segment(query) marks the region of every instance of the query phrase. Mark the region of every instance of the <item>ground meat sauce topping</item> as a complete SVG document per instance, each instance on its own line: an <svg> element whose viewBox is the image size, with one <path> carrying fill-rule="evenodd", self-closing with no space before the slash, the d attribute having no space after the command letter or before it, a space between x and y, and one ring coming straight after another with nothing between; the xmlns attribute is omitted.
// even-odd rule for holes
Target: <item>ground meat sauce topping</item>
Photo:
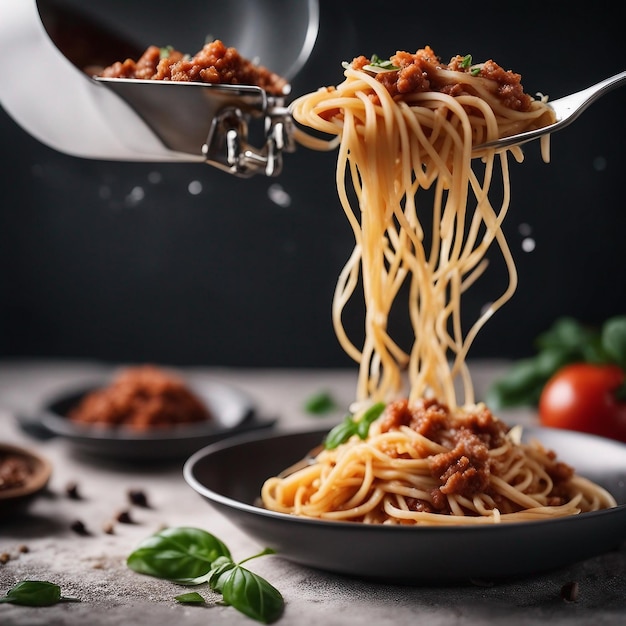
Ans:
<svg viewBox="0 0 626 626"><path fill-rule="evenodd" d="M272 95L284 95L287 84L286 80L262 66L255 64L241 56L235 48L226 46L221 40L215 40L207 44L192 57L170 47L162 48L155 46L149 46L138 60L131 59L115 62L97 74L102 77L189 82L201 82L215 84L252 85L260 87Z"/></svg>
<svg viewBox="0 0 626 626"><path fill-rule="evenodd" d="M426 46L414 53L399 51L390 58L392 65L400 69L380 72L375 75L376 80L385 86L392 96L401 99L412 93L434 91L443 92L455 97L465 94L471 94L471 87L465 82L459 82L452 72L472 73L475 78L482 79L483 84L500 99L502 105L516 111L527 112L530 108L534 98L524 92L520 75L511 71L507 71L492 60L471 68L465 67L464 56L454 56L448 64L441 61L430 47ZM353 69L361 70L372 62L364 56L359 56L354 59L351 65ZM444 83L440 70L449 70ZM372 100L377 101L377 97L372 93Z"/></svg>
<svg viewBox="0 0 626 626"><path fill-rule="evenodd" d="M108 387L96 390L86 395L82 400L69 414L69 418L76 423L114 427L122 426L141 431L154 428L169 427L184 424L203 422L212 418L208 408L188 387L179 377L153 366L146 365L126 369L117 376Z"/></svg>
<svg viewBox="0 0 626 626"><path fill-rule="evenodd" d="M483 405L478 405L475 411L455 414L449 410L447 406L432 399L422 400L411 404L404 399L389 404L381 419L380 428L382 433L403 426L408 427L429 439L446 447L448 451L429 456L430 475L437 480L438 486L431 491L432 502L415 499L410 500L409 504L415 511L450 513L446 496L454 494L471 499L477 493L489 493L497 504L500 499L498 494L491 492L489 486L491 473L497 471L497 462L490 457L489 451L505 444L509 427L498 419ZM546 470L554 482L554 488L551 494L551 504L556 505L563 503L563 485L573 476L573 468L562 462L558 462L554 453L550 451L549 456L555 462Z"/></svg>

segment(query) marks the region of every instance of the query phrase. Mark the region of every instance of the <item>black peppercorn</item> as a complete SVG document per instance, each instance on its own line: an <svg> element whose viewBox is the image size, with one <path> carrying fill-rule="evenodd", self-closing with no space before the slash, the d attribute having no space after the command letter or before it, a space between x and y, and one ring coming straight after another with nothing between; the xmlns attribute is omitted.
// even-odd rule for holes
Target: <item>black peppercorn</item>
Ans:
<svg viewBox="0 0 626 626"><path fill-rule="evenodd" d="M579 590L579 583L575 581L571 581L562 586L560 594L562 599L567 602L576 602L578 598Z"/></svg>
<svg viewBox="0 0 626 626"><path fill-rule="evenodd" d="M76 520L71 524L70 528L77 534L85 536L89 534L88 530L84 524L81 520Z"/></svg>
<svg viewBox="0 0 626 626"><path fill-rule="evenodd" d="M125 510L119 512L116 517L116 520L121 523L128 524L132 524L133 522L129 511Z"/></svg>
<svg viewBox="0 0 626 626"><path fill-rule="evenodd" d="M131 504L142 507L147 508L149 507L148 500L146 494L142 490L132 489L128 491L128 498Z"/></svg>
<svg viewBox="0 0 626 626"><path fill-rule="evenodd" d="M68 497L72 499L76 499L77 500L81 498L78 488L78 484L75 482L69 482L66 486L65 490Z"/></svg>

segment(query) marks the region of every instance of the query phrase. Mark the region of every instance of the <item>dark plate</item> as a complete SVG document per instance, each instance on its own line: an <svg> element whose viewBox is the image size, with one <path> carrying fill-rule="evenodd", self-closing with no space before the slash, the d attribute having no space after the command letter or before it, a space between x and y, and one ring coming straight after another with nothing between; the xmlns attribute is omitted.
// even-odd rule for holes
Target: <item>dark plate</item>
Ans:
<svg viewBox="0 0 626 626"><path fill-rule="evenodd" d="M280 556L297 563L336 573L396 583L449 583L480 579L489 581L528 575L561 567L616 549L626 538L626 445L597 437L561 430L527 428L524 437L538 439L547 447L555 450L561 459L572 464L579 473L601 484L613 494L619 504L616 508L553 520L480 526L432 527L378 526L308 519L268 511L254 505L265 479L276 474L301 458L312 448L320 443L326 431L242 437L209 446L195 453L185 463L183 472L186 482L213 506L261 544L275 549Z"/></svg>
<svg viewBox="0 0 626 626"><path fill-rule="evenodd" d="M67 416L69 412L87 393L106 385L110 381L104 381L56 396L45 404L39 416L41 425L52 434L66 439L79 451L102 457L133 460L166 460L183 459L204 446L230 436L274 425L274 420L262 420L255 414L254 405L250 397L239 389L215 380L189 381L189 386L205 403L214 418L206 422L138 432L125 428L108 428L74 423Z"/></svg>

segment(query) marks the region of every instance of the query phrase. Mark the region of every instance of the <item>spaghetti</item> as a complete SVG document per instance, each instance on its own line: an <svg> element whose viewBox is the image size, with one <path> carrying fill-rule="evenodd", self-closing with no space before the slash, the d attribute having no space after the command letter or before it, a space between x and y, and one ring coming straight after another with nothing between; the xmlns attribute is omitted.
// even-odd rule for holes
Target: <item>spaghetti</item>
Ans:
<svg viewBox="0 0 626 626"><path fill-rule="evenodd" d="M457 56L444 65L429 46L414 53L399 52L387 61L358 57L345 66L344 83L303 96L291 105L296 122L332 137L328 140L298 129L296 139L308 148L329 150L338 147L336 182L340 200L354 234L355 247L339 277L332 305L333 324L341 346L360 365L353 415L331 432L324 448L304 470L266 480L261 493L266 509L317 518L375 523L418 524L479 523L536 519L571 514L616 505L610 493L578 476L538 443L522 444L517 429L511 430L476 401L466 359L471 343L484 323L514 294L517 281L515 265L501 227L509 205L508 152L519 162L524 158L520 148L474 150L475 146L500 137L545 126L555 119L544 97L537 101L523 92L520 76L493 63L473 64L470 56ZM461 296L486 270L486 253L494 243L498 247L509 275L508 284L466 332L461 325ZM402 347L392 336L388 322L402 286L408 286L408 315L413 332L413 345ZM365 300L364 340L360 348L348 335L343 324L344 308L360 286ZM497 205L489 191L499 170L502 192ZM424 189L432 192L430 215L424 214ZM542 158L549 160L548 138L542 139ZM380 405L383 415L370 411ZM347 183L352 183L353 202Z"/></svg>
<svg viewBox="0 0 626 626"><path fill-rule="evenodd" d="M401 400L388 405L381 417L372 424L365 440L355 434L335 448L322 450L309 465L291 474L269 478L263 485L261 496L265 507L275 511L320 519L378 524L435 525L498 523L545 519L615 506L615 501L607 491L573 472L570 466L557 460L553 452L545 449L539 442L521 443L519 428L510 429L481 405L451 411L434 400L412 402Z"/></svg>
<svg viewBox="0 0 626 626"><path fill-rule="evenodd" d="M408 368L411 400L422 397L428 391L451 406L457 406L454 379L462 379L465 402L473 403L472 384L464 364L470 344L487 319L513 295L517 281L515 264L500 227L509 205L509 176L506 149L497 155L493 149L473 154L472 147L495 138L550 124L555 116L546 104L523 93L519 75L507 72L492 62L476 66L457 56L447 65L442 65L429 47L414 54L399 53L390 59L395 70L370 71L377 68L361 56L345 69L345 81L336 88L324 89L300 98L293 103L293 118L305 125L336 137L328 142L299 132L298 139L305 145L318 149L339 147L336 181L341 203L354 232L355 247L338 280L332 307L334 328L341 346L360 365L357 400L391 400L402 388L401 372ZM509 284L467 332L461 332L460 296L486 269L485 255L494 242L498 245L509 273ZM392 308L401 287L408 282L409 316L415 341L411 347L401 348L391 335L388 323ZM348 337L342 322L343 310L361 282L366 306L365 339L361 349ZM494 206L488 193L499 163L503 193L499 206ZM423 214L427 207L418 204L419 192L433 187L434 199L430 216ZM352 203L345 183L349 173L358 202ZM482 157L482 179L472 166L472 158ZM523 157L520 147L510 150L520 162ZM423 225L430 218L433 231L428 235Z"/></svg>

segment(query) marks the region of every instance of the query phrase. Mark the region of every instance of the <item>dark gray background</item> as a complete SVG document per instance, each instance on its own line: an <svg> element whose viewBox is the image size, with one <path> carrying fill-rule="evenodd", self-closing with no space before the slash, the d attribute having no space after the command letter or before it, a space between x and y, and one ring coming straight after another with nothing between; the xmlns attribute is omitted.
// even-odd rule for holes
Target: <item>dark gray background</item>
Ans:
<svg viewBox="0 0 626 626"><path fill-rule="evenodd" d="M337 344L330 320L331 299L337 276L353 247L352 236L337 199L334 179L335 155L301 149L286 158L281 177L240 180L204 165L124 163L83 160L60 154L38 143L0 110L0 140L2 147L0 230L0 358L21 356L98 358L110 361L150 361L183 365L317 367L351 365ZM525 163L512 165L512 204L504 227L517 262L520 282L515 298L491 320L477 339L469 356L515 357L532 352L532 339L561 315L571 315L592 325L626 310L625 179L626 89L620 88L592 106L576 124L552 137L552 163L543 164L537 143L527 145ZM524 3L436 3L321 0L321 28L312 57L292 83L294 96L341 81L341 62L360 54L388 57L398 49L413 51L428 44L446 61L454 55L471 53L476 61L491 59L522 74L525 91L547 93L554 99L625 69L624 7L617 3L528 2ZM493 268L466 296L467 320L502 289L502 269L494 259ZM348 311L347 325L359 334L361 308L356 304ZM291 198L288 207L273 200L277 187ZM535 243L534 251L524 253L521 242L529 236ZM405 338L409 330L401 322L398 334ZM202 188L200 194L189 193L190 185Z"/></svg>

